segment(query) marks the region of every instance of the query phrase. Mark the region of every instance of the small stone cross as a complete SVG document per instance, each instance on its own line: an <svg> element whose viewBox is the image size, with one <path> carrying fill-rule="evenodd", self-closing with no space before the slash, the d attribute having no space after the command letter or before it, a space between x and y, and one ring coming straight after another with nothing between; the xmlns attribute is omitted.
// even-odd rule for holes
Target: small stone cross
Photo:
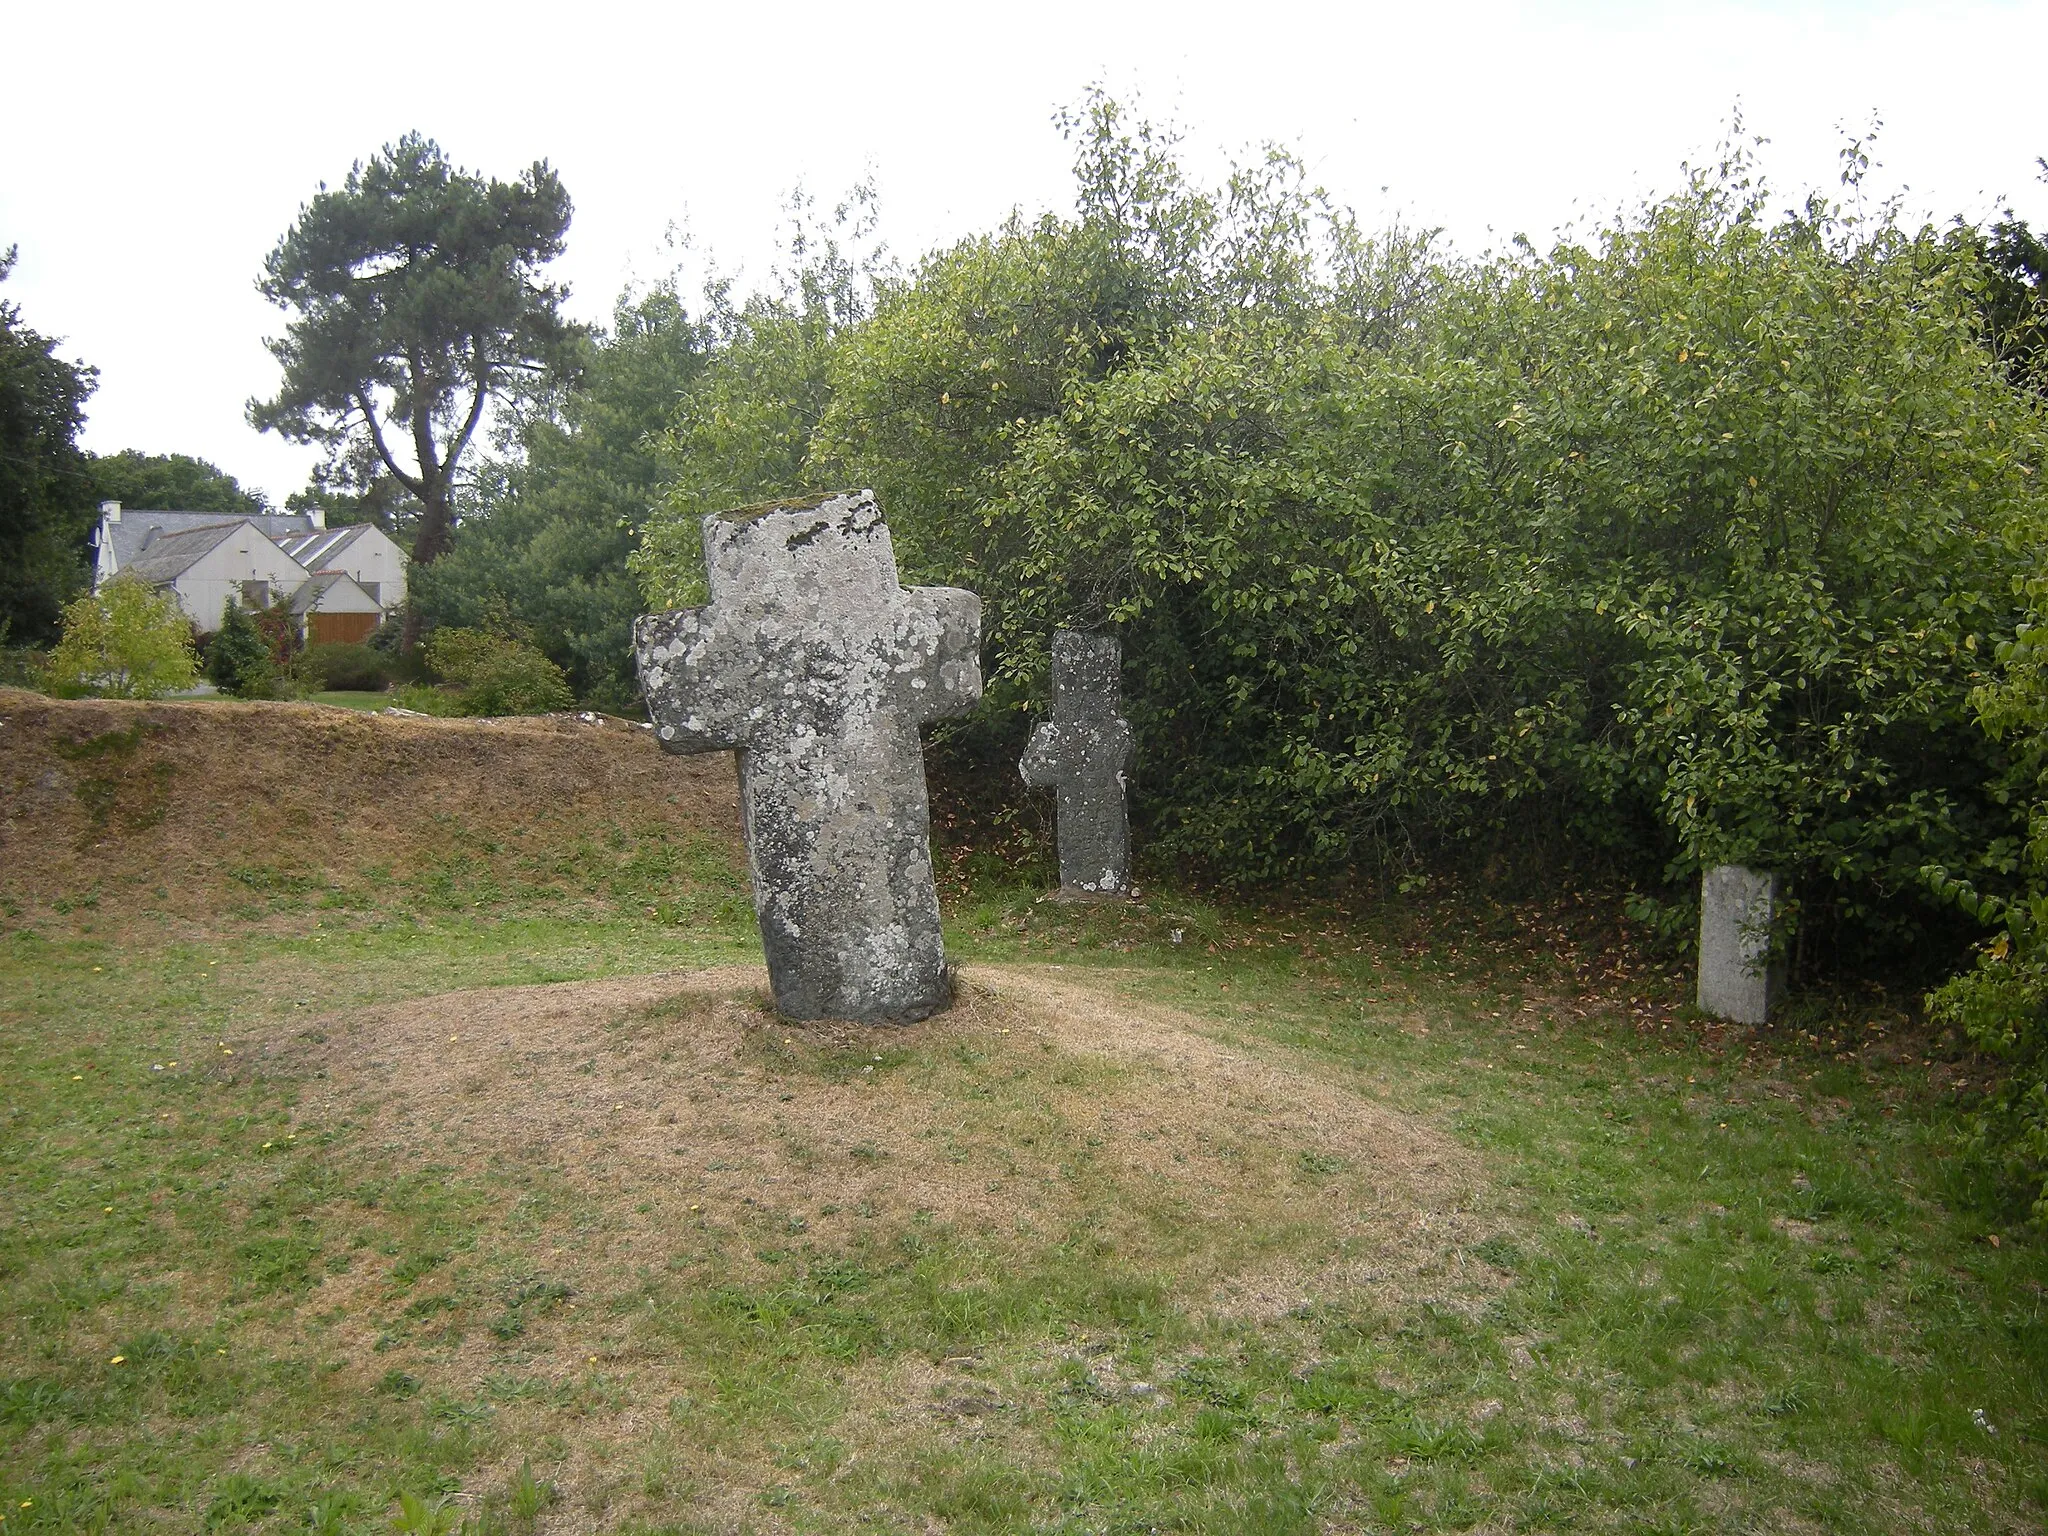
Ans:
<svg viewBox="0 0 2048 1536"><path fill-rule="evenodd" d="M1118 895L1129 892L1130 854L1125 777L1133 746L1132 729L1122 716L1120 692L1121 649L1116 637L1057 631L1052 644L1053 714L1035 729L1019 768L1027 785L1057 787L1057 842L1063 892L1079 896Z"/></svg>
<svg viewBox="0 0 2048 1536"><path fill-rule="evenodd" d="M715 514L702 521L710 603L704 608L644 616L634 626L637 662L659 741L671 752L737 749L744 825L756 910L777 1007L787 1017L903 1021L927 1017L951 999L929 848L929 808L918 727L924 721L965 712L981 698L979 598L965 589L900 587L889 532L871 492Z"/></svg>

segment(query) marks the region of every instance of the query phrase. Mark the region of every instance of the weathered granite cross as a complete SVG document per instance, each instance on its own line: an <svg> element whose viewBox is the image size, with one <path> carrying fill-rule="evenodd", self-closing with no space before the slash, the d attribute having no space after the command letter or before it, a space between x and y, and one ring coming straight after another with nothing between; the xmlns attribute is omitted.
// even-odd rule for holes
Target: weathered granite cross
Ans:
<svg viewBox="0 0 2048 1536"><path fill-rule="evenodd" d="M914 1020L946 1007L950 992L929 849L929 810L918 725L971 708L980 698L980 599L964 589L900 587L889 533L871 492L858 491L717 514L702 521L710 603L705 608L643 616L634 627L637 662L660 742L673 752L737 749L744 823L756 909L777 1008L792 1019Z"/></svg>
<svg viewBox="0 0 2048 1536"><path fill-rule="evenodd" d="M1052 645L1053 715L1035 729L1019 768L1027 785L1057 787L1057 843L1063 892L1072 895L1118 895L1129 890L1130 851L1124 773L1132 753L1132 730L1120 711L1121 648L1115 637L1056 631Z"/></svg>

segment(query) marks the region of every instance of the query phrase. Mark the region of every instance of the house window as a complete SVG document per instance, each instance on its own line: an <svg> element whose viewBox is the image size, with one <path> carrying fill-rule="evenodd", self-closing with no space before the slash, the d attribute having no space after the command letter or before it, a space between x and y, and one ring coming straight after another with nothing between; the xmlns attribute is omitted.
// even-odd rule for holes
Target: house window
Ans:
<svg viewBox="0 0 2048 1536"><path fill-rule="evenodd" d="M269 583L264 580L249 580L241 583L241 595L243 603L250 608L259 610L269 607Z"/></svg>
<svg viewBox="0 0 2048 1536"><path fill-rule="evenodd" d="M372 601L381 603L380 588L381 583L369 581L358 581L358 585L362 590Z"/></svg>

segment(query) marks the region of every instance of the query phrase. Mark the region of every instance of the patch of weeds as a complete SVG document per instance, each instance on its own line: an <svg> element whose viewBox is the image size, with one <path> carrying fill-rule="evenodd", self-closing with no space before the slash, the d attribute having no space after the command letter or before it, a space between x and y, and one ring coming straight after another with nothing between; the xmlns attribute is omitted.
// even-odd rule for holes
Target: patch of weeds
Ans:
<svg viewBox="0 0 2048 1536"><path fill-rule="evenodd" d="M1436 1421L1409 1414L1382 1428L1384 1441L1390 1453L1419 1463L1445 1459L1468 1460L1476 1456L1481 1448L1480 1437L1465 1425L1446 1421Z"/></svg>
<svg viewBox="0 0 2048 1536"><path fill-rule="evenodd" d="M523 1460L509 1486L507 1502L508 1509L514 1518L526 1522L533 1522L545 1508L554 1501L556 1491L554 1485L537 1477L529 1460Z"/></svg>
<svg viewBox="0 0 2048 1536"><path fill-rule="evenodd" d="M442 1399L431 1404L426 1412L430 1419L443 1423L474 1426L486 1423L494 1416L496 1410L486 1402L463 1402L451 1399Z"/></svg>
<svg viewBox="0 0 2048 1536"><path fill-rule="evenodd" d="M1766 1395L1758 1406L1764 1415L1774 1418L1789 1418L1804 1412L1810 1405L1806 1391L1801 1384L1795 1382L1786 1385Z"/></svg>
<svg viewBox="0 0 2048 1536"><path fill-rule="evenodd" d="M230 1530L239 1526L252 1526L286 1500L284 1495L266 1483L240 1473L230 1473L221 1480L221 1489L207 1504L207 1530Z"/></svg>
<svg viewBox="0 0 2048 1536"><path fill-rule="evenodd" d="M417 1396L424 1385L420 1378L398 1368L392 1368L385 1373L375 1385L374 1390L378 1395L404 1400Z"/></svg>
<svg viewBox="0 0 2048 1536"><path fill-rule="evenodd" d="M1701 1476L1715 1479L1732 1477L1740 1475L1741 1469L1737 1462L1717 1447L1701 1446L1689 1450L1683 1458L1683 1463L1688 1469Z"/></svg>
<svg viewBox="0 0 2048 1536"><path fill-rule="evenodd" d="M161 823L168 809L173 766L167 760L141 761L141 750L148 737L162 728L156 723L141 719L128 728L68 742L52 742L52 751L78 768L72 791L86 814L87 826L79 841L82 850L110 831L137 833Z"/></svg>
<svg viewBox="0 0 2048 1536"><path fill-rule="evenodd" d="M450 1256L449 1250L442 1248L423 1248L406 1255L393 1268L391 1278L398 1284L407 1285L444 1264Z"/></svg>
<svg viewBox="0 0 2048 1536"><path fill-rule="evenodd" d="M280 1235L255 1239L241 1244L235 1251L235 1272L238 1285L247 1294L263 1295L275 1292L300 1290L310 1287L314 1280L313 1266L323 1250L317 1240L299 1235Z"/></svg>
<svg viewBox="0 0 2048 1536"><path fill-rule="evenodd" d="M547 1312L574 1296L572 1288L560 1282L536 1275L517 1278L507 1283L499 1293L505 1309L487 1325L494 1337L508 1341L523 1335L530 1316Z"/></svg>
<svg viewBox="0 0 2048 1536"><path fill-rule="evenodd" d="M359 1517L367 1512L362 1496L352 1490L332 1490L319 1493L308 1508L306 1518L306 1536L346 1536L355 1527Z"/></svg>
<svg viewBox="0 0 2048 1536"><path fill-rule="evenodd" d="M1471 1251L1475 1256L1499 1269L1514 1272L1520 1268L1523 1261L1521 1250L1512 1240L1502 1234L1495 1234L1474 1245Z"/></svg>
<svg viewBox="0 0 2048 1536"><path fill-rule="evenodd" d="M271 1486L245 1474L235 1473L221 1479L220 1490L210 1502L205 1515L206 1528L211 1530L256 1524L282 1503L283 1495Z"/></svg>

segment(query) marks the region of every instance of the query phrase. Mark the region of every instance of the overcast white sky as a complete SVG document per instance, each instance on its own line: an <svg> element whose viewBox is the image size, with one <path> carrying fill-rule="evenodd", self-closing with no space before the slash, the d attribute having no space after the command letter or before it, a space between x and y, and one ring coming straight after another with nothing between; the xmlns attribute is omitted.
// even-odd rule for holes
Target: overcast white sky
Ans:
<svg viewBox="0 0 2048 1536"><path fill-rule="evenodd" d="M1043 0L1021 5L492 3L123 5L79 1L14 8L5 24L8 86L0 96L0 244L21 247L6 294L34 325L101 370L86 445L202 455L278 498L303 484L312 456L244 425L244 400L275 387L264 340L281 319L252 289L260 262L316 186L410 128L428 132L462 165L505 176L544 156L558 168L577 206L564 271L579 316L601 321L623 282L665 272L664 229L684 222L699 253L760 276L771 261L783 197L801 182L827 202L871 168L881 188L884 237L904 258L992 224L1011 208L1066 207L1068 152L1049 119L1095 81L1182 127L1203 170L1268 139L1296 146L1329 192L1367 216L1441 225L1467 251L1520 231L1539 239L1574 218L1677 183L1680 163L1709 153L1738 100L1788 205L1799 188L1833 185L1840 132L1882 117L1880 182L1922 213L1984 215L2006 200L2034 224L2048 223L2048 189L2036 177L2048 127L2035 77L2048 40L2048 3L1478 3L1337 5Z"/></svg>

